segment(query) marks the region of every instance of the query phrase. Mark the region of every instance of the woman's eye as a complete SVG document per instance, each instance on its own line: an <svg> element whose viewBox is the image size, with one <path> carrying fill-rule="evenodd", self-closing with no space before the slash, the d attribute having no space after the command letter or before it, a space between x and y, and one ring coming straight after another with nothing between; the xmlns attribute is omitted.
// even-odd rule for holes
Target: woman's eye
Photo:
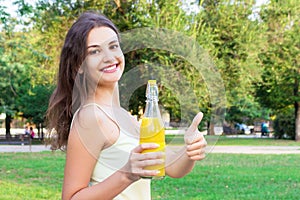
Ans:
<svg viewBox="0 0 300 200"><path fill-rule="evenodd" d="M90 53L88 54L92 55L99 54L101 51L99 49L95 49L88 52Z"/></svg>
<svg viewBox="0 0 300 200"><path fill-rule="evenodd" d="M119 48L119 45L117 44L113 44L115 45L112 45L111 44L110 49L115 49Z"/></svg>

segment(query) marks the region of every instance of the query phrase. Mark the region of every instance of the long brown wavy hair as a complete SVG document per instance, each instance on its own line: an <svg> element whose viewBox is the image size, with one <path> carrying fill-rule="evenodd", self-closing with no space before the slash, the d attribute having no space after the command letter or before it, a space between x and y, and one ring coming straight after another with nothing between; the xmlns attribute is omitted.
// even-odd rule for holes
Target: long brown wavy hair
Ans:
<svg viewBox="0 0 300 200"><path fill-rule="evenodd" d="M65 150L67 146L67 142L71 123L74 112L79 108L83 101L87 96L88 88L84 86L88 85L87 80L83 75L78 73L80 67L82 66L87 54L87 38L89 33L93 28L105 26L115 31L118 36L120 36L118 30L110 20L101 14L90 11L80 15L76 22L72 25L67 34L62 49L60 57L57 86L50 98L47 113L47 124L50 135L50 139L51 149L55 150L60 149Z"/></svg>

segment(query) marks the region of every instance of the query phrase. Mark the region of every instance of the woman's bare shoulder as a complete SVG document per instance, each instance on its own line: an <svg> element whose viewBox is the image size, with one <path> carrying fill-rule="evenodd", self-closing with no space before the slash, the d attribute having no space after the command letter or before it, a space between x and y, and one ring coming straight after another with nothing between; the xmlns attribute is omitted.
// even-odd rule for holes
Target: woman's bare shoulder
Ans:
<svg viewBox="0 0 300 200"><path fill-rule="evenodd" d="M74 117L74 123L77 123L87 128L91 126L98 125L106 118L105 114L95 105L89 105L81 108L80 108Z"/></svg>
<svg viewBox="0 0 300 200"><path fill-rule="evenodd" d="M93 146L103 147L107 142L107 140L103 130L103 125L106 118L105 114L99 109L98 110L97 106L89 105L91 106L86 106L81 108L74 116L72 126L70 131L70 135L77 135L80 139L83 144L88 147Z"/></svg>

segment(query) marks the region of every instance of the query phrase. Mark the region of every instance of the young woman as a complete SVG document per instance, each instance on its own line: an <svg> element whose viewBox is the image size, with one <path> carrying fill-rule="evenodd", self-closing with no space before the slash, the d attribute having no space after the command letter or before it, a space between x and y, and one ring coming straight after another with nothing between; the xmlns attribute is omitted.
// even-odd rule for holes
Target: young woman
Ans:
<svg viewBox="0 0 300 200"><path fill-rule="evenodd" d="M118 82L124 70L125 65L124 58L119 42L119 34L114 24L104 16L93 12L86 12L81 15L68 31L61 54L57 86L51 97L47 115L50 128L54 134L52 148L57 149L66 148L66 160L62 196L64 200L86 199L90 200L97 199L125 199L136 200L151 199L150 180L140 178L144 176L155 176L159 171L143 169L147 166L161 164L164 156L161 152L141 153L143 150L159 148L157 144L151 143L139 145L139 124L120 105L119 101ZM166 149L166 174L172 177L182 177L191 171L196 161L204 158L206 142L204 138L198 131L197 127L202 118L202 113L198 113L186 135L186 148L179 154Z"/></svg>

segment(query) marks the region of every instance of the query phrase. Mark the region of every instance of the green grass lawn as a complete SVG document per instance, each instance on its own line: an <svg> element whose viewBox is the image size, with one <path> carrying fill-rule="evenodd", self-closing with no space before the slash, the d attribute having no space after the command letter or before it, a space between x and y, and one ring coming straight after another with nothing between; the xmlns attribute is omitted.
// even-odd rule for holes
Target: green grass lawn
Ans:
<svg viewBox="0 0 300 200"><path fill-rule="evenodd" d="M272 199L282 199L286 200L299 199L300 177L300 155L255 155L221 154L208 154L206 159L197 163L192 173L181 179L174 179L167 177L162 180L152 181L152 199L181 200L185 199L190 200L220 200L239 200L247 199L251 200ZM59 200L61 195L61 188L63 179L64 153L60 152L43 152L39 153L0 153L0 200Z"/></svg>
<svg viewBox="0 0 300 200"><path fill-rule="evenodd" d="M210 135L206 136L205 137L208 143L208 145L223 145L223 146L227 145L231 146L232 145L255 146L300 146L300 142L296 142L293 140L282 139L264 138L240 138L236 137L216 136L208 136ZM170 144L177 145L184 144L183 135L166 135L166 142Z"/></svg>
<svg viewBox="0 0 300 200"><path fill-rule="evenodd" d="M63 177L64 158L64 154L60 152L53 153L49 152L42 152L40 153L0 153L0 199L3 200L50 200L56 200L60 199L61 193L61 188Z"/></svg>
<svg viewBox="0 0 300 200"><path fill-rule="evenodd" d="M216 141L216 145L243 145L248 146L246 145L253 146L300 146L300 142L296 142L293 140L282 139L264 138L233 138L224 136L220 136ZM212 137L213 138L212 136L207 136L208 138Z"/></svg>
<svg viewBox="0 0 300 200"><path fill-rule="evenodd" d="M226 154L209 154L205 160L198 162L192 173L181 179L175 179L167 178L161 181L153 181L153 195L154 199L169 199L210 200L242 200L247 199L251 200L272 199L299 199L300 177L299 168L300 170L300 155L248 155Z"/></svg>

